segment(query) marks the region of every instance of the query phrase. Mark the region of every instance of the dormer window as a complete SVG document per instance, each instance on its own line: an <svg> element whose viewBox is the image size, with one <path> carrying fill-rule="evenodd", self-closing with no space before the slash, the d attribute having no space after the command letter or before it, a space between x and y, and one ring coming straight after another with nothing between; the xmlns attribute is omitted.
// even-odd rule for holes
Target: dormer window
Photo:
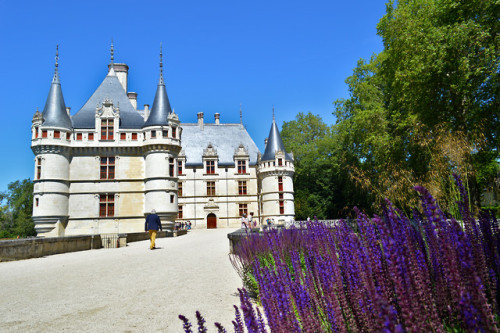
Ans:
<svg viewBox="0 0 500 333"><path fill-rule="evenodd" d="M238 166L238 174L245 174L246 172L246 161L242 160L238 160L237 162Z"/></svg>
<svg viewBox="0 0 500 333"><path fill-rule="evenodd" d="M167 138L168 136L168 130L163 130L162 133L163 138Z"/></svg>
<svg viewBox="0 0 500 333"><path fill-rule="evenodd" d="M55 132L54 130L54 138L55 138L59 139L60 137L60 131L56 130Z"/></svg>
<svg viewBox="0 0 500 333"><path fill-rule="evenodd" d="M88 139L89 141L93 141L94 139L94 133L89 133L88 135Z"/></svg>
<svg viewBox="0 0 500 333"><path fill-rule="evenodd" d="M81 141L82 141L83 137L82 133L77 133L76 136L76 140Z"/></svg>
<svg viewBox="0 0 500 333"><path fill-rule="evenodd" d="M71 133L67 132L69 133L66 133L66 138L67 140L71 140Z"/></svg>
<svg viewBox="0 0 500 333"><path fill-rule="evenodd" d="M120 140L124 141L125 139L126 141L126 133L120 133Z"/></svg>
<svg viewBox="0 0 500 333"><path fill-rule="evenodd" d="M284 159L280 158L278 160L278 166L283 166L283 160Z"/></svg>
<svg viewBox="0 0 500 333"><path fill-rule="evenodd" d="M48 134L47 135L47 130L42 130L42 138L47 138Z"/></svg>
<svg viewBox="0 0 500 333"><path fill-rule="evenodd" d="M131 136L133 141L137 141L138 137L138 134L136 133L132 133L132 135Z"/></svg>
<svg viewBox="0 0 500 333"><path fill-rule="evenodd" d="M206 174L215 174L215 161L213 160L207 160L206 163Z"/></svg>
<svg viewBox="0 0 500 333"><path fill-rule="evenodd" d="M151 131L151 138L156 138L156 131Z"/></svg>
<svg viewBox="0 0 500 333"><path fill-rule="evenodd" d="M35 133L33 134L35 134L35 138L38 138L39 136L39 132L38 134L39 128L37 127L34 128Z"/></svg>
<svg viewBox="0 0 500 333"><path fill-rule="evenodd" d="M113 140L114 122L114 120L112 119L102 119L101 122L101 140Z"/></svg>
<svg viewBox="0 0 500 333"><path fill-rule="evenodd" d="M172 127L172 138L176 138L176 127Z"/></svg>

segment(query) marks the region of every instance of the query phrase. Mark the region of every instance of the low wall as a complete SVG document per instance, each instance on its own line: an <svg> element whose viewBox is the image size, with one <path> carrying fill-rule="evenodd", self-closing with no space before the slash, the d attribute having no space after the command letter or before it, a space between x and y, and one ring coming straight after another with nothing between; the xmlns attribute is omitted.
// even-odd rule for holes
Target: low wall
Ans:
<svg viewBox="0 0 500 333"><path fill-rule="evenodd" d="M127 243L146 240L149 240L149 233L147 232L140 232L138 233L130 233L126 235L127 241ZM171 230L167 230L165 231L158 231L157 234L157 238L170 237L175 237L187 234L187 230L177 230L173 231Z"/></svg>
<svg viewBox="0 0 500 333"><path fill-rule="evenodd" d="M92 249L98 249L102 247L101 239L100 235L95 235L91 236L87 235L85 236L51 237L49 238L35 238L8 240L0 241L0 261L7 261L34 258L50 255L71 252L82 251Z"/></svg>

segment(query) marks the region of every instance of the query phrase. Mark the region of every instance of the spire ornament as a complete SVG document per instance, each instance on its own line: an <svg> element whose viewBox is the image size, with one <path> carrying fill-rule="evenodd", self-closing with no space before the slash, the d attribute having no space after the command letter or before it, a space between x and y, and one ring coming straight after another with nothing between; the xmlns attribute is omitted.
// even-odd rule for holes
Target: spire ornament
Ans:
<svg viewBox="0 0 500 333"><path fill-rule="evenodd" d="M275 121L275 109L273 104L272 110L273 122Z"/></svg>
<svg viewBox="0 0 500 333"><path fill-rule="evenodd" d="M240 102L240 125L243 125L242 116L242 105Z"/></svg>
<svg viewBox="0 0 500 333"><path fill-rule="evenodd" d="M110 62L111 68L114 68L114 49L113 38L111 42L110 53Z"/></svg>
<svg viewBox="0 0 500 333"><path fill-rule="evenodd" d="M162 47L162 43L160 43L160 84L162 85L164 84L163 73L163 58Z"/></svg>
<svg viewBox="0 0 500 333"><path fill-rule="evenodd" d="M59 59L58 46L59 46L57 43L56 47L55 64L54 73L53 82L55 83L59 83L58 67L59 63L58 64Z"/></svg>

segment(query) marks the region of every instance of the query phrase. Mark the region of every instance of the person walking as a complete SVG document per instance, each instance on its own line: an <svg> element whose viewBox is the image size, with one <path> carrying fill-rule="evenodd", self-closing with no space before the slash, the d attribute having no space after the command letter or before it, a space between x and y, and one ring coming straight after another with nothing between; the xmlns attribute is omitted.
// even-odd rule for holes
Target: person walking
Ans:
<svg viewBox="0 0 500 333"><path fill-rule="evenodd" d="M156 249L155 245L155 241L157 233L158 230L162 230L161 222L159 217L156 213L155 209L153 209L150 214L146 217L145 228L145 232L149 232L150 238L150 250Z"/></svg>

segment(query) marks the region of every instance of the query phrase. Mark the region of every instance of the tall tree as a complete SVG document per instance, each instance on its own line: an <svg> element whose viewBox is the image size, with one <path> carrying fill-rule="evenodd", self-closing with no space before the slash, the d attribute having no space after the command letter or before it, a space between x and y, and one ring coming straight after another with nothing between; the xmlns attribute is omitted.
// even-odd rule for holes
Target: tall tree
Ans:
<svg viewBox="0 0 500 333"><path fill-rule="evenodd" d="M36 233L32 219L33 199L33 182L29 179L26 179L10 183L6 192L0 194L0 202L4 203L2 210L0 230L1 237L8 237L19 236L23 237L36 235Z"/></svg>

